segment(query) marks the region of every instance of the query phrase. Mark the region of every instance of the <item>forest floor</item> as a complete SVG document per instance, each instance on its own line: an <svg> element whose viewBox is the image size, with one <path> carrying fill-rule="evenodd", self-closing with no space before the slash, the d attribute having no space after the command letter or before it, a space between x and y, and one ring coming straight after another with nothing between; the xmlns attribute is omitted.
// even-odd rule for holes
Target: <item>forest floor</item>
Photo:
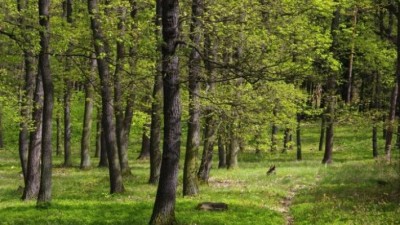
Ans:
<svg viewBox="0 0 400 225"><path fill-rule="evenodd" d="M321 165L323 152L318 151L318 125L314 123L303 124L303 161L296 161L296 150L291 150L286 153L271 153L267 152L257 155L252 151L241 153L239 161L239 168L231 170L212 168L209 184L200 186L200 195L193 197L182 197L182 175L180 174L177 198L176 215L179 224L218 225L313 224L400 224L400 181L399 155L396 149L393 155L393 162L389 164L380 159L376 160L372 159L370 132L370 127L340 125L336 128L334 162L328 166ZM156 186L147 184L149 165L148 160L140 161L136 160L138 146L133 146L130 155L133 176L124 178L126 193L115 195L109 194L107 169L95 167L88 171L79 171L79 156L78 147L73 150L75 167L69 168L60 167L63 156L54 156L53 183L53 198L51 207L44 209L37 209L34 201L24 202L20 200L23 185L17 150L13 148L0 150L0 224L132 224L143 225L148 223L152 210L156 190ZM198 203L207 201L228 203L228 210L223 212L208 212L195 210ZM271 165L276 165L276 174L265 175ZM383 140L379 140L380 153L383 154ZM96 165L98 159L92 157L92 162Z"/></svg>

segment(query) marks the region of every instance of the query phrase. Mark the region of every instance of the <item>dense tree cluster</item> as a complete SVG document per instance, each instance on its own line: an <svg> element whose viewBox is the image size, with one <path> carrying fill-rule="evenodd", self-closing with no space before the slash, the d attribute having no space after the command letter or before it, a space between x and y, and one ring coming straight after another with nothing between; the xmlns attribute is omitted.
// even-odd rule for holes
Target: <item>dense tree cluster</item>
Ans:
<svg viewBox="0 0 400 225"><path fill-rule="evenodd" d="M86 0L4 0L0 7L0 49L2 58L0 65L0 149L4 144L4 126L19 126L18 133L19 152L24 181L24 200L37 198L39 206L47 206L51 200L51 184L53 141L56 155L64 154L64 167L72 167L71 142L79 139L81 143L81 170L88 170L94 165L90 157L95 142L99 166L109 167L110 193L124 192L123 178L131 173L128 158L128 146L133 117L140 117L143 122L143 145L140 158L150 157L149 183L159 185L150 224L171 224L175 222L174 212L181 138L186 141L183 186L183 195L196 195L199 191L199 183L208 181L214 152L218 152L219 168L234 168L238 166L238 154L243 151L283 153L297 147L297 159L301 161L301 121L308 118L321 119L321 133L320 150L326 151L321 162L329 164L333 161L334 124L353 115L362 115L372 127L372 156L378 157L377 143L378 127L383 127L386 140L385 155L390 162L396 121L400 76L400 2L385 0L311 0L259 1L179 0ZM73 96L82 96L84 109L80 128L72 125ZM82 131L81 136L75 138L73 129ZM96 140L89 139L96 132Z"/></svg>

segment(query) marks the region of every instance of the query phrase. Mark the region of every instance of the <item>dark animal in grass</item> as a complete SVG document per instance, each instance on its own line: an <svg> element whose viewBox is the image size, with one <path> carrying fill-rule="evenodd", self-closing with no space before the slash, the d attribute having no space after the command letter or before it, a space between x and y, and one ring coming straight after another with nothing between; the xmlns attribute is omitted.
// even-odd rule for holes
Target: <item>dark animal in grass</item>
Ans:
<svg viewBox="0 0 400 225"><path fill-rule="evenodd" d="M275 165L272 165L267 172L267 175L270 175L274 173L275 174L276 173L276 169Z"/></svg>
<svg viewBox="0 0 400 225"><path fill-rule="evenodd" d="M226 203L214 202L205 202L198 204L196 208L197 210L210 211L223 211L228 210L228 205Z"/></svg>

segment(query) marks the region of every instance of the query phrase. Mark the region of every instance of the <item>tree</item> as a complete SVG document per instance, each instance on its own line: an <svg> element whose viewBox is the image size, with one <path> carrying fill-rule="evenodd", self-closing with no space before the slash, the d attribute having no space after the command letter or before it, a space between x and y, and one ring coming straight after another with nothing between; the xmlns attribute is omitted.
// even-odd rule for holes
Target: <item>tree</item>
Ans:
<svg viewBox="0 0 400 225"><path fill-rule="evenodd" d="M162 31L164 43L162 47L162 56L163 62L162 66L164 97L164 131L163 154L162 158L160 178L157 190L157 193L150 224L155 225L169 225L175 223L175 213L176 191L178 176L178 170L180 154L180 143L181 127L180 125L181 113L179 85L179 59L176 53L179 35L179 0L162 0Z"/></svg>
<svg viewBox="0 0 400 225"><path fill-rule="evenodd" d="M183 180L183 195L197 195L198 191L198 183L196 174L197 170L197 160L200 141L200 107L199 94L200 88L199 81L199 77L201 70L201 58L197 49L193 48L191 51L189 59L189 113L188 128L185 161ZM190 30L190 38L194 46L199 46L202 38L202 24L201 20L203 13L204 2L201 0L192 0L192 12Z"/></svg>
<svg viewBox="0 0 400 225"><path fill-rule="evenodd" d="M102 125L105 142L105 146L107 150L107 154L109 166L110 189L110 193L120 193L124 191L124 186L123 186L121 169L118 155L118 151L116 139L116 131L115 124L113 120L114 114L111 81L110 71L108 63L110 55L110 47L108 42L105 38L102 29L97 1L98 0L88 0L88 9L90 17L92 33L93 35L94 46L97 58L97 65L101 86L102 110Z"/></svg>
<svg viewBox="0 0 400 225"><path fill-rule="evenodd" d="M162 60L159 56L156 59L156 69L154 77L154 81L152 97L151 115L150 136L150 171L149 184L157 184L159 180L161 163L160 138L161 140L161 123L162 105L163 95L162 97L163 89L162 64ZM162 0L157 0L156 4L155 27L156 25L155 32L156 40L161 43L159 40L162 35L161 32L161 22L162 18L161 11L162 7L161 4ZM157 50L161 52L161 44L157 44Z"/></svg>
<svg viewBox="0 0 400 225"><path fill-rule="evenodd" d="M45 207L51 202L52 180L52 144L51 140L52 134L52 115L54 103L53 96L54 92L53 87L53 83L50 69L49 54L49 18L50 20L49 12L50 0L39 0L39 23L42 29L39 31L40 39L40 43L39 64L38 68L43 80L44 99L43 108L43 122L41 164L41 173L40 188L37 203L39 207Z"/></svg>

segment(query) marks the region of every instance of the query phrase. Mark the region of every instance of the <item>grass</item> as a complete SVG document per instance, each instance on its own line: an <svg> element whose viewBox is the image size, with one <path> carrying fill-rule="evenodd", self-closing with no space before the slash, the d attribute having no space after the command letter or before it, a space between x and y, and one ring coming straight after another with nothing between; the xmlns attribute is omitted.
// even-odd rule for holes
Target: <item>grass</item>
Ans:
<svg viewBox="0 0 400 225"><path fill-rule="evenodd" d="M369 128L341 125L336 129L334 159L334 163L327 167L321 165L322 153L317 150L318 142L318 126L313 123L303 125L303 161L299 162L295 161L295 150L290 151L286 154L276 153L264 153L256 156L252 151L240 154L239 169L229 170L212 168L210 183L200 187L200 195L193 197L182 197L182 178L180 173L176 209L176 216L179 224L251 225L286 224L288 219L292 218L295 224L400 224L399 185L399 170L394 162L389 165L381 160L373 160L371 156ZM88 171L82 171L77 168L61 168L62 156L54 156L53 183L53 198L51 207L37 210L35 201L24 202L20 200L23 185L16 149L0 150L0 224L147 224L150 218L155 197L156 187L147 183L149 167L148 161L136 161L137 152L130 152L132 171L133 175L124 179L126 193L115 195L109 195L108 176L108 169L94 168ZM223 202L228 204L228 212L206 212L195 210L197 204L204 201ZM275 175L266 176L266 171L272 163L276 165L277 171ZM73 151L74 157L74 165L79 165L79 154L76 147ZM97 159L92 158L93 164L97 165ZM398 153L394 151L394 157L398 158ZM382 139L379 146L383 145ZM288 197L294 195L293 199Z"/></svg>

